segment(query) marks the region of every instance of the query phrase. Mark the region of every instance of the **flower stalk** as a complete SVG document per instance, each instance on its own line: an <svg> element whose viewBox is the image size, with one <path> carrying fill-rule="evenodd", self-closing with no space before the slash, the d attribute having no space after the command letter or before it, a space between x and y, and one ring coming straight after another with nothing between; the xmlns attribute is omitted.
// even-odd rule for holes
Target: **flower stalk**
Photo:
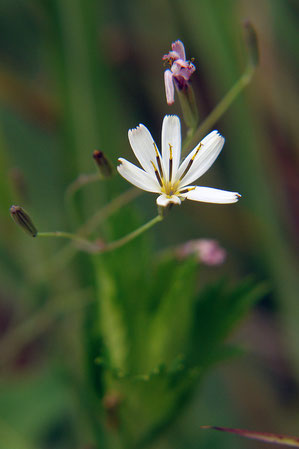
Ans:
<svg viewBox="0 0 299 449"><path fill-rule="evenodd" d="M163 220L163 216L159 214L148 222L138 228L125 236L117 240L107 243L99 241L92 242L84 238L79 235L67 232L56 231L50 232L39 232L35 235L38 237L53 237L70 239L79 244L81 249L94 254L98 254L106 252L110 252L123 246L136 238L140 235L148 230L152 227L157 223Z"/></svg>
<svg viewBox="0 0 299 449"><path fill-rule="evenodd" d="M246 21L244 24L245 36L245 41L248 51L248 57L246 69L237 82L233 86L194 132L189 134L184 143L184 150L186 150L194 145L209 131L228 109L236 98L251 81L259 62L259 53L257 36L254 28L250 22Z"/></svg>
<svg viewBox="0 0 299 449"><path fill-rule="evenodd" d="M86 185L92 183L97 182L101 180L101 176L100 173L92 173L88 174L81 174L72 182L69 185L66 190L65 195L67 201L70 201L70 198L79 190Z"/></svg>
<svg viewBox="0 0 299 449"><path fill-rule="evenodd" d="M215 124L222 116L245 87L250 83L252 78L255 71L255 67L249 65L241 77L206 118L192 135L188 137L184 143L184 148L186 150L196 144Z"/></svg>
<svg viewBox="0 0 299 449"><path fill-rule="evenodd" d="M102 248L100 252L110 252L123 246L136 238L140 235L148 230L156 224L163 220L163 218L159 213L158 215L140 227L123 237L110 243L109 243Z"/></svg>
<svg viewBox="0 0 299 449"><path fill-rule="evenodd" d="M184 119L185 123L189 129L188 132L191 133L195 130L198 124L199 118L198 110L192 86L189 83L188 87L178 91L178 96Z"/></svg>

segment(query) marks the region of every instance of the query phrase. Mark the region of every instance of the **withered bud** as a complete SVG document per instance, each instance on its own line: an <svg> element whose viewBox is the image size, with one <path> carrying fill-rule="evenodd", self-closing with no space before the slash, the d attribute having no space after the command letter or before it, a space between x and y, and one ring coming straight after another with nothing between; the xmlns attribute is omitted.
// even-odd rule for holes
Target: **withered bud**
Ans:
<svg viewBox="0 0 299 449"><path fill-rule="evenodd" d="M120 406L122 402L122 398L120 394L116 392L112 392L107 394L106 394L103 399L103 405L106 412L106 416L107 420L106 423L108 427L108 428L113 429L115 430L119 428L119 412Z"/></svg>
<svg viewBox="0 0 299 449"><path fill-rule="evenodd" d="M97 165L102 176L106 178L110 177L113 173L113 169L111 164L110 162L102 151L96 150L93 153L93 157Z"/></svg>
<svg viewBox="0 0 299 449"><path fill-rule="evenodd" d="M259 64L259 53L258 40L257 35L255 29L249 20L245 20L243 24L245 32L245 40L248 48L249 56L249 60L252 66L255 67Z"/></svg>
<svg viewBox="0 0 299 449"><path fill-rule="evenodd" d="M38 232L32 221L30 217L27 213L22 207L14 205L10 207L10 214L15 223L21 227L26 233L35 238Z"/></svg>

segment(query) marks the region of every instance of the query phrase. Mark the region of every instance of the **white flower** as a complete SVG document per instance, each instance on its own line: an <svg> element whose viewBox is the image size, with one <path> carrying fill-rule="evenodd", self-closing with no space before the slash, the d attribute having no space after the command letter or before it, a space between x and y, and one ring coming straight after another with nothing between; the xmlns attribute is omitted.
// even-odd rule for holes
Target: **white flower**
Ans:
<svg viewBox="0 0 299 449"><path fill-rule="evenodd" d="M181 134L180 121L177 116L165 116L162 127L162 155L159 151L148 129L142 123L136 128L128 132L130 144L135 155L143 169L137 167L123 158L119 158L120 164L117 168L122 177L140 189L151 192L160 194L156 201L158 205L165 207L171 203L180 205L182 200L188 199L210 203L234 203L241 197L239 193L204 187L190 185L207 171L217 158L223 146L225 139L215 130L208 134L190 153L180 164L181 152Z"/></svg>

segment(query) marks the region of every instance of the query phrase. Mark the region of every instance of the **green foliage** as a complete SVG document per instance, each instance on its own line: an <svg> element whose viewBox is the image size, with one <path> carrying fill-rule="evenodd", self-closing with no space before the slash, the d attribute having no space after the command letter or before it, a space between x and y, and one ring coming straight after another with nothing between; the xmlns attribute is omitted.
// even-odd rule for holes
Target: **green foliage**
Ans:
<svg viewBox="0 0 299 449"><path fill-rule="evenodd" d="M226 346L226 338L247 313L252 305L265 294L265 287L251 280L247 280L236 286L230 286L226 280L201 288L196 287L200 271L198 264L193 258L182 261L177 260L172 254L156 256L148 251L149 246L148 237L144 236L111 254L98 258L95 265L98 289L97 296L97 307L98 313L94 315L94 327L104 339L94 364L101 367L104 378L104 394L116 393L121 399L118 412L121 416L129 441L135 444L161 432L182 409L183 405L201 378L212 365L237 353L233 349ZM120 222L133 229L140 221L130 212L123 211L110 223L117 236Z"/></svg>
<svg viewBox="0 0 299 449"><path fill-rule="evenodd" d="M0 446L6 449L82 448L95 441L98 447L112 448L156 446L156 440L176 418L193 395L195 388L214 365L241 352L226 340L267 288L251 279L231 283L228 278L238 278L253 270L258 279L269 279L272 293L266 317L273 319L272 309L274 300L285 345L276 361L283 360L279 383L294 376L293 365L299 367L298 320L298 276L292 245L295 241L296 197L298 123L295 77L290 75L298 63L296 6L293 1L253 2L194 0L167 2L108 2L76 0L4 0L0 6L1 49L0 86L0 231L0 331L11 345L3 349L0 393ZM155 234L162 248L193 238L213 236L233 253L226 266L227 278L217 281L217 268L205 273L193 259L182 261L158 251L150 236L141 237L113 253L101 256L77 255L74 262L46 270L63 242L34 242L15 228L7 209L17 201L29 211L41 230L75 230L77 223L68 219L63 200L65 187L80 174L95 171L91 152L96 148L104 151L114 162L128 151L127 130L141 122L150 126L158 144L161 118L165 113L179 113L177 106L167 108L164 96L162 56L174 39L181 38L195 60L197 70L193 85L202 121L243 72L246 56L241 37L241 21L248 16L256 28L260 43L261 63L248 95L242 95L215 126L228 139L225 148L211 175L219 187L227 181L244 195L238 207L185 205L160 225ZM109 241L121 237L151 217L154 201L146 193L136 207L126 207L95 231L94 237ZM89 185L75 196L75 206L82 223L126 186L116 175L111 181ZM45 350L25 369L14 363L19 355L41 337L47 342ZM53 443L47 432L54 428L57 422L64 437L61 445ZM229 398L218 406L233 422L235 404ZM189 444L179 440L165 443L165 448L198 447L197 437ZM216 398L203 404L201 417L214 416ZM274 417L267 411L269 423L282 423L287 404ZM16 167L25 183L20 187L11 175ZM262 401L266 402L264 374L260 376ZM107 406L107 399L113 395L117 398L115 408ZM290 413L296 430L298 418L290 406ZM30 322L43 308L42 320ZM110 445L103 444L102 439L107 433ZM81 302L76 313L72 312L76 301ZM70 417L70 427L64 424L64 416ZM206 281L212 271L215 280ZM199 402L206 401L200 391ZM6 321L6 309L12 314ZM64 368L55 370L57 362Z"/></svg>
<svg viewBox="0 0 299 449"><path fill-rule="evenodd" d="M222 358L223 343L227 337L238 323L248 312L254 303L263 297L267 292L268 288L263 284L257 284L252 278L244 281L235 287L229 286L227 281L222 280L216 284L206 287L200 294L194 308L194 326L191 332L191 339L197 342L193 356L197 359L200 366L203 367L208 366L218 358Z"/></svg>

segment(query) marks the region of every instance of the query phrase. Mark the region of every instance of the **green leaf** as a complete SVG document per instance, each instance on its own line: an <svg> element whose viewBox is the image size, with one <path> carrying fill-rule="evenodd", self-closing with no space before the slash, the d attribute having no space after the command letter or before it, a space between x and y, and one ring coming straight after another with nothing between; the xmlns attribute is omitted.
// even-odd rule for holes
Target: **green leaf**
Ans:
<svg viewBox="0 0 299 449"><path fill-rule="evenodd" d="M257 284L252 280L249 279L238 286L233 288L228 286L223 280L217 284L207 287L200 295L194 309L194 324L191 333L191 341L197 342L193 347L193 356L198 363L204 366L214 362L215 354L213 353L221 351L221 346L231 331L241 320L248 312L250 308L257 300L261 299L268 289L264 284Z"/></svg>
<svg viewBox="0 0 299 449"><path fill-rule="evenodd" d="M121 307L117 300L117 290L114 279L100 262L97 265L98 295L99 316L98 317L103 338L107 353L108 358L112 366L116 368L123 369L125 366L128 350L127 338L125 325Z"/></svg>
<svg viewBox="0 0 299 449"><path fill-rule="evenodd" d="M166 362L178 356L187 346L188 330L192 321L192 305L194 298L194 291L195 287L194 278L197 265L195 260L189 258L185 263L177 264L176 268L172 270L172 276L163 295L158 298L160 302L150 324L148 334L148 363L154 366L160 363Z"/></svg>
<svg viewBox="0 0 299 449"><path fill-rule="evenodd" d="M215 426L201 426L202 429L210 429L225 432L236 434L240 436L272 444L279 444L291 447L299 447L299 438L297 437L278 434L262 432L258 432L242 429L221 427Z"/></svg>

